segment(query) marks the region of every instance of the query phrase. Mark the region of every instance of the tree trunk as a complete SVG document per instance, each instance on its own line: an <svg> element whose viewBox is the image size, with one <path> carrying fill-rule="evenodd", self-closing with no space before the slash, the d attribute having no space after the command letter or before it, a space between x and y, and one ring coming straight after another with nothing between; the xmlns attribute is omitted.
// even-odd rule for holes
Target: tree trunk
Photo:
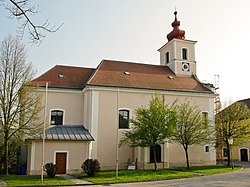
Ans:
<svg viewBox="0 0 250 187"><path fill-rule="evenodd" d="M188 150L188 146L185 147L184 145L185 154L186 158L187 169L189 169L189 159Z"/></svg>
<svg viewBox="0 0 250 187"><path fill-rule="evenodd" d="M4 172L7 176L8 174L8 140L5 136L4 143Z"/></svg>
<svg viewBox="0 0 250 187"><path fill-rule="evenodd" d="M157 166L156 153L156 145L154 145L154 160L155 172L157 170Z"/></svg>

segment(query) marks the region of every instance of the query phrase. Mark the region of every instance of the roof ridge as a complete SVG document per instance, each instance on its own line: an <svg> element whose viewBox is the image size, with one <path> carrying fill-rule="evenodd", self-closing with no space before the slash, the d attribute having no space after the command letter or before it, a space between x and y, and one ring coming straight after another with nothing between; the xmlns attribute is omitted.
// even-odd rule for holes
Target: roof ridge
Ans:
<svg viewBox="0 0 250 187"><path fill-rule="evenodd" d="M96 74L97 72L100 68L104 61L105 60L102 60L94 71L90 76L84 85L83 87L84 89L85 85L88 85L89 83L93 78Z"/></svg>
<svg viewBox="0 0 250 187"><path fill-rule="evenodd" d="M95 70L95 68L85 67L75 66L61 65L56 65L46 71L44 73L37 77L32 80L33 81L35 81L41 77L45 75L50 71L56 68L57 67L73 68L79 68L84 69ZM49 82L48 80L47 82Z"/></svg>
<svg viewBox="0 0 250 187"><path fill-rule="evenodd" d="M65 65L62 65L58 64L53 67L64 67L69 68L67 67L72 68L76 68L89 69L96 69L94 68L81 66Z"/></svg>
<svg viewBox="0 0 250 187"><path fill-rule="evenodd" d="M163 65L153 64L151 64L143 62L144 63L140 62L136 62L126 61L112 60L104 59L101 61L110 62L115 62L120 63L118 62L122 63L126 63L140 65L145 65L152 66L163 67Z"/></svg>

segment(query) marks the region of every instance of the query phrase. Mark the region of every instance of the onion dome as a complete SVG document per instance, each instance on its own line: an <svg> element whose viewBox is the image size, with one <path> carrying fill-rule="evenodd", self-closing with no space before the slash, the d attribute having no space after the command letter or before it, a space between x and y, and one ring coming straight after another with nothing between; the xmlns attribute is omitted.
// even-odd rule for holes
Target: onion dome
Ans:
<svg viewBox="0 0 250 187"><path fill-rule="evenodd" d="M186 31L182 30L179 29L180 23L181 22L177 20L177 11L174 12L175 18L175 19L173 23L172 24L173 29L167 36L168 41L170 41L174 38L181 39L185 39L185 32Z"/></svg>

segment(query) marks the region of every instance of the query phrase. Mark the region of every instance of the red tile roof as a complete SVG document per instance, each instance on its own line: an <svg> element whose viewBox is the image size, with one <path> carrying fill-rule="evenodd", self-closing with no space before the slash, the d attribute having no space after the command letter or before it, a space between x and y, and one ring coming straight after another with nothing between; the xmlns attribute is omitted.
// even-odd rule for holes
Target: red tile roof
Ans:
<svg viewBox="0 0 250 187"><path fill-rule="evenodd" d="M86 83L89 85L109 86L122 87L127 87L148 89L165 90L186 91L203 92L212 93L212 91L207 88L194 77L185 77L177 76L166 66L152 65L146 64L125 62L117 61L103 60L93 75L93 77Z"/></svg>
<svg viewBox="0 0 250 187"><path fill-rule="evenodd" d="M33 80L36 84L43 85L48 81L50 87L54 87L73 88L82 89L85 85L94 86L117 87L122 87L142 89L161 90L183 91L200 92L212 94L214 93L203 84L198 81L195 76L189 77L176 76L167 66L153 65L137 63L125 62L119 61L103 60L96 69L64 66L56 66L37 78ZM64 77L60 79L59 75L63 75Z"/></svg>
<svg viewBox="0 0 250 187"><path fill-rule="evenodd" d="M74 67L68 66L57 65L52 68L37 78L32 81L32 82L41 86L45 85L47 81L49 86L50 87L56 87L71 88L82 89L85 84L95 69L91 68Z"/></svg>

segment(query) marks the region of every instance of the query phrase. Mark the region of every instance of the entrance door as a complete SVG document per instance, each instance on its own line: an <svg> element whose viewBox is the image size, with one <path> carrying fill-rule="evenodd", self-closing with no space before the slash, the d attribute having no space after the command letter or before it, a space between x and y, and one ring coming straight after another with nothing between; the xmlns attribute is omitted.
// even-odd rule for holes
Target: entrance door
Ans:
<svg viewBox="0 0 250 187"><path fill-rule="evenodd" d="M244 161L248 161L248 154L247 149L240 149L241 161L243 162Z"/></svg>
<svg viewBox="0 0 250 187"><path fill-rule="evenodd" d="M56 153L56 174L66 174L66 165L67 153Z"/></svg>

